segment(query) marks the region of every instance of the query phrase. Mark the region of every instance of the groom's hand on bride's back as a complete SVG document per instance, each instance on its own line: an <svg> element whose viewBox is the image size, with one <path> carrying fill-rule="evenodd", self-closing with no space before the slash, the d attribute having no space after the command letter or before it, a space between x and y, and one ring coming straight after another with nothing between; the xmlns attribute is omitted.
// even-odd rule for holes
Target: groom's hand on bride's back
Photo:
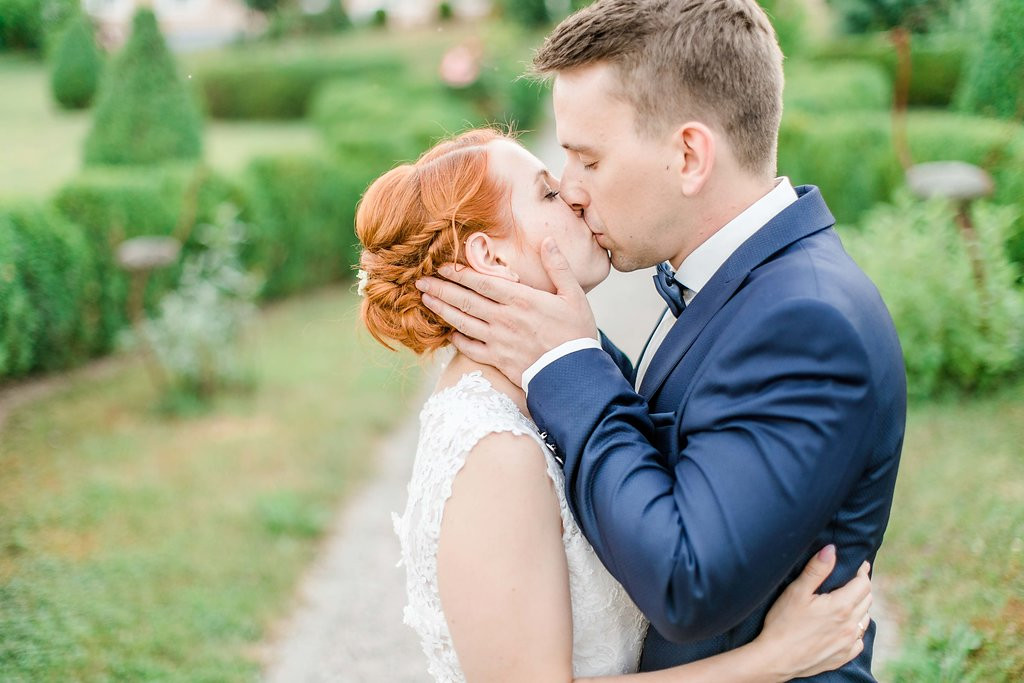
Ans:
<svg viewBox="0 0 1024 683"><path fill-rule="evenodd" d="M568 263L551 238L546 238L541 249L542 263L556 290L554 294L519 283L479 273L468 267L447 265L438 272L445 279L428 277L417 281L425 305L457 330L452 341L458 350L473 360L496 367L512 381L521 387L523 373L546 352L568 341L589 337L597 340L597 328L586 296L570 270Z"/></svg>

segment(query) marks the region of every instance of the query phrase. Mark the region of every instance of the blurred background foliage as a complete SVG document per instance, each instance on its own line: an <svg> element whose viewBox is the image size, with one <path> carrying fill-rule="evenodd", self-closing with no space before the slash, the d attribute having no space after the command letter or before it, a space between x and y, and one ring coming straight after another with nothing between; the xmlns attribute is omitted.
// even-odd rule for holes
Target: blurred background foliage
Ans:
<svg viewBox="0 0 1024 683"><path fill-rule="evenodd" d="M147 680L187 670L189 679L246 680L258 666L248 651L283 605L344 487L366 472L362 451L401 414L408 395L391 366L355 335L350 284L358 247L351 226L359 196L373 178L449 133L490 122L528 131L541 123L547 88L519 77L547 29L565 13L591 3L500 0L487 20L467 21L443 1L427 26L403 28L383 9L357 19L336 1L314 11L292 0L247 0L264 32L217 49L174 54L150 12L142 11L125 46L101 48L95 25L72 0L0 0L0 242L0 384L74 367L114 351L131 321L132 278L115 259L118 244L140 236L173 237L182 244L179 260L147 277L142 310L169 343L204 287L191 264L212 258L211 244L232 243L227 272L261 281L259 336L221 342L225 365L258 356L260 382L245 393L214 398L189 427L151 414L152 392L136 368L75 387L0 424L0 670L28 679L77 679L91 674ZM779 174L820 186L850 251L881 289L901 334L913 403L897 500L881 563L890 601L903 622L902 652L888 673L896 681L1024 679L1024 400L1024 3L1015 0L764 0L786 55L785 113L780 133ZM908 191L902 143L911 162L971 162L992 176L994 190L966 210L977 236L967 243L954 202L917 199ZM470 82L447 80L439 65L454 47L474 55ZM165 596L153 587L167 581L184 585L199 574L206 586ZM234 221L221 218L224 205L237 207ZM357 354L374 362L333 364ZM83 584L100 600L78 596Z"/></svg>

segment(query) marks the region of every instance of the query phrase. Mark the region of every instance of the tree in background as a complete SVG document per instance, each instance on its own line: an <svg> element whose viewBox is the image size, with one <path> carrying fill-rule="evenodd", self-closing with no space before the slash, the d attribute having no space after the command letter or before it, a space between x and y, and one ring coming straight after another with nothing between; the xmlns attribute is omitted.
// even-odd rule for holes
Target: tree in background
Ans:
<svg viewBox="0 0 1024 683"><path fill-rule="evenodd" d="M845 31L852 33L863 33L877 31L888 31L898 27L914 33L923 33L931 29L935 22L948 16L953 9L960 4L961 0L829 0L829 4L836 10L840 17Z"/></svg>
<svg viewBox="0 0 1024 683"><path fill-rule="evenodd" d="M53 61L53 70L51 74L51 87L54 98L63 109L79 109L88 107L94 97L103 65L102 58L96 45L92 25L86 14L80 13L70 21L61 35Z"/></svg>
<svg viewBox="0 0 1024 683"><path fill-rule="evenodd" d="M977 113L1007 118L1024 118L1024 0L993 0L984 38L976 43L974 51L971 55L958 95L958 102L963 109Z"/></svg>
<svg viewBox="0 0 1024 683"><path fill-rule="evenodd" d="M545 0L500 0L499 4L503 17L527 28L533 28L545 26L551 23L552 18Z"/></svg>
<svg viewBox="0 0 1024 683"><path fill-rule="evenodd" d="M170 160L195 160L201 156L202 117L195 101L178 74L175 63L160 32L152 10L143 8L136 13L131 37L122 51L107 70L100 84L93 124L85 143L85 163L91 165L107 164L122 165L147 164Z"/></svg>

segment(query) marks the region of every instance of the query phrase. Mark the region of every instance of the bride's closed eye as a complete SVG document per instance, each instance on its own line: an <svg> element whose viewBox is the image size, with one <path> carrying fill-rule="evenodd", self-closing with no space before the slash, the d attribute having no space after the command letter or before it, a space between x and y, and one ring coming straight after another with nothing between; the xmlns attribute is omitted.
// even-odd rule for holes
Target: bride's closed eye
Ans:
<svg viewBox="0 0 1024 683"><path fill-rule="evenodd" d="M559 190L550 190L543 196L547 200L553 200L559 196Z"/></svg>

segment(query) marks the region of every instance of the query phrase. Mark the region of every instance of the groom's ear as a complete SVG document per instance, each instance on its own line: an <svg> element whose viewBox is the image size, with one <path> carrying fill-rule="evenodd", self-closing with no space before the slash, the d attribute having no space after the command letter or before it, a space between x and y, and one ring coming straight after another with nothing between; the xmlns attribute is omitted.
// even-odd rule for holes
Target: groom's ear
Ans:
<svg viewBox="0 0 1024 683"><path fill-rule="evenodd" d="M476 232L469 236L465 243L465 253L468 264L476 271L483 274L491 275L512 281L519 281L518 277L511 269L499 252L499 245L492 237L483 232Z"/></svg>
<svg viewBox="0 0 1024 683"><path fill-rule="evenodd" d="M691 121L681 125L672 136L672 145L676 153L676 165L679 175L680 189L684 196L691 197L696 196L704 187L711 175L715 163L716 141L713 131L706 125L699 122Z"/></svg>

